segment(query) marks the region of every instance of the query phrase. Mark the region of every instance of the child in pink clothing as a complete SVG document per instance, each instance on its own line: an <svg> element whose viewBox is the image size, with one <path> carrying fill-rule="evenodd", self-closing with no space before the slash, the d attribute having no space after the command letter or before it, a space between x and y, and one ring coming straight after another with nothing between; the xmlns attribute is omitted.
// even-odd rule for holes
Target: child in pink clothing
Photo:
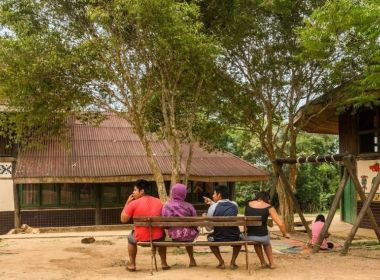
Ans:
<svg viewBox="0 0 380 280"><path fill-rule="evenodd" d="M319 236L321 232L325 222L325 218L322 214L318 215L312 225L312 235L311 244L314 245L317 243L318 239ZM321 244L320 249L332 249L334 246L332 242L329 242L325 239L331 234L327 233Z"/></svg>

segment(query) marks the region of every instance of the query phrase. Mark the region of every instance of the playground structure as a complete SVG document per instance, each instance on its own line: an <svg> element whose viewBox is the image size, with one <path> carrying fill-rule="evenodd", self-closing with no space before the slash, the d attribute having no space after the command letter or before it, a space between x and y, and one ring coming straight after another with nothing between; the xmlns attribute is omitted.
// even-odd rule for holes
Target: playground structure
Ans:
<svg viewBox="0 0 380 280"><path fill-rule="evenodd" d="M292 190L291 186L282 169L284 164L322 163L330 163L341 162L343 169L343 175L341 179L323 228L320 234L317 242L313 247L313 253L318 252L325 236L328 231L336 211L342 198L343 192L347 184L348 179L351 177L358 195L363 204L362 208L357 216L356 220L345 242L341 252L342 255L346 255L359 227L359 226L365 215L367 215L380 244L380 231L374 215L370 207L371 203L373 200L379 187L380 181L380 171L378 171L372 186L367 198L361 186L355 171L355 157L350 154L336 154L334 155L300 157L296 159L292 158L285 158L277 159L276 163L278 167L276 173L276 179L270 191L270 196L273 197L278 180L282 181L286 192L290 197L294 205L296 211L299 215L300 219L308 234L311 238L311 231L308 225L297 200Z"/></svg>

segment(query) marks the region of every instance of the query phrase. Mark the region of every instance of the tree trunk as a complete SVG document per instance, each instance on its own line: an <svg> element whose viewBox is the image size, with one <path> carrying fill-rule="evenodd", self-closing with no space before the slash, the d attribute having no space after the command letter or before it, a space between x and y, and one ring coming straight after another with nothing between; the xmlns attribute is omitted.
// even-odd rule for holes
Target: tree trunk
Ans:
<svg viewBox="0 0 380 280"><path fill-rule="evenodd" d="M172 186L180 181L181 161L181 143L180 143L178 138L176 137L172 137L172 141L170 141L171 149L172 168L171 179L171 186Z"/></svg>
<svg viewBox="0 0 380 280"><path fill-rule="evenodd" d="M141 141L144 147L151 170L152 170L153 176L156 182L158 193L160 200L164 203L168 200L168 196L166 190L163 176L162 175L161 171L153 155L152 149L150 144L146 137L142 135L139 135Z"/></svg>
<svg viewBox="0 0 380 280"><path fill-rule="evenodd" d="M194 142L190 142L192 143L189 143L189 147L188 156L186 161L186 165L184 177L184 185L186 185L187 186L189 178L191 165L193 154L193 150Z"/></svg>
<svg viewBox="0 0 380 280"><path fill-rule="evenodd" d="M279 211L285 225L286 229L290 232L294 230L294 216L293 203L290 196L288 195L287 194L282 181L281 180L277 180L277 184L276 189L278 195L279 205ZM278 167L276 163L273 163L273 169L275 174L278 174L277 171L279 167Z"/></svg>

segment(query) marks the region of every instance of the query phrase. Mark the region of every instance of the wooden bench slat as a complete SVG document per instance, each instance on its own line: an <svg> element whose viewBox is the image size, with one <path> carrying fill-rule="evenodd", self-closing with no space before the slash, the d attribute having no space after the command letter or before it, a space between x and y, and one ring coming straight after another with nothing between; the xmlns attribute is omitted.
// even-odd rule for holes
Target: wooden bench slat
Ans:
<svg viewBox="0 0 380 280"><path fill-rule="evenodd" d="M164 217L160 216L154 217L146 217L140 216L142 217L134 217L133 220L134 222L138 221L139 222L150 222L148 221L157 222L164 222L176 221L180 220L185 222L189 222L194 221L194 222L199 221L222 222L237 221L261 221L261 217L259 216L228 216L206 217Z"/></svg>
<svg viewBox="0 0 380 280"><path fill-rule="evenodd" d="M150 222L152 227L196 227L200 226L205 227L209 227L218 226L222 227L233 226L240 226L244 225L244 221L238 221L220 222L214 223L216 222L204 221L188 222L178 221L164 222L160 222L156 221L158 222ZM247 221L247 226L261 226L263 222L259 221L249 221L248 223ZM149 222L141 221L135 221L134 224L136 226L142 226L146 227L147 226Z"/></svg>
<svg viewBox="0 0 380 280"><path fill-rule="evenodd" d="M192 247L201 246L226 246L241 245L245 245L245 241L238 241L218 242L203 241L189 242L185 242L165 241L159 241L155 242L154 240L153 245L153 246L158 247L173 247L194 246ZM150 242L139 242L136 244L142 247L150 247ZM258 244L258 242L254 241L248 241L247 244L250 245Z"/></svg>

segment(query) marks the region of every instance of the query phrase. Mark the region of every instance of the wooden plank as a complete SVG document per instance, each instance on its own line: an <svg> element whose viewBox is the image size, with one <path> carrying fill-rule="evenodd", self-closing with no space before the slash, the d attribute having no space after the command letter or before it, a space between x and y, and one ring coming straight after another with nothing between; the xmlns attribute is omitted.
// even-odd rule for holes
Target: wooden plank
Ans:
<svg viewBox="0 0 380 280"><path fill-rule="evenodd" d="M198 221L223 222L236 221L240 221L244 222L245 220L250 221L261 221L261 217L259 216L226 216L200 217L196 216L190 217L173 217L151 216L153 217L146 216L147 217L143 216L139 217L134 217L133 220L135 222L168 222L182 220L180 221L190 222L194 221L194 222Z"/></svg>
<svg viewBox="0 0 380 280"><path fill-rule="evenodd" d="M158 247L183 247L190 246L194 247L201 246L227 246L244 245L246 241L239 241L219 242L202 241L188 242L161 241L157 242L153 241L153 246ZM137 242L137 245L144 247L150 247L150 242ZM259 244L259 242L253 241L248 241L247 244L250 245Z"/></svg>
<svg viewBox="0 0 380 280"><path fill-rule="evenodd" d="M345 167L343 177L341 180L335 195L329 212L316 244L313 247L312 253L313 252L314 253L318 252L323 241L327 233L332 221L335 214L336 210L339 205L344 189L348 179L348 173L346 168Z"/></svg>
<svg viewBox="0 0 380 280"><path fill-rule="evenodd" d="M218 222L214 221L203 221L189 222L185 222L178 220L177 221L167 222L151 222L152 227L199 227L197 226L206 227L224 227L239 226L243 226L245 222L239 221L232 221L226 222L222 221ZM259 221L247 221L247 226L261 226L263 222ZM148 222L141 221L143 222L137 221L133 223L136 226L144 227L148 226Z"/></svg>
<svg viewBox="0 0 380 280"><path fill-rule="evenodd" d="M283 164L308 163L314 163L331 162L342 161L344 157L348 155L348 154L344 153L346 154L340 154L328 155L322 156L324 155L318 156L320 155L315 156L315 155L307 157L291 158L280 158L275 161L280 165Z"/></svg>

